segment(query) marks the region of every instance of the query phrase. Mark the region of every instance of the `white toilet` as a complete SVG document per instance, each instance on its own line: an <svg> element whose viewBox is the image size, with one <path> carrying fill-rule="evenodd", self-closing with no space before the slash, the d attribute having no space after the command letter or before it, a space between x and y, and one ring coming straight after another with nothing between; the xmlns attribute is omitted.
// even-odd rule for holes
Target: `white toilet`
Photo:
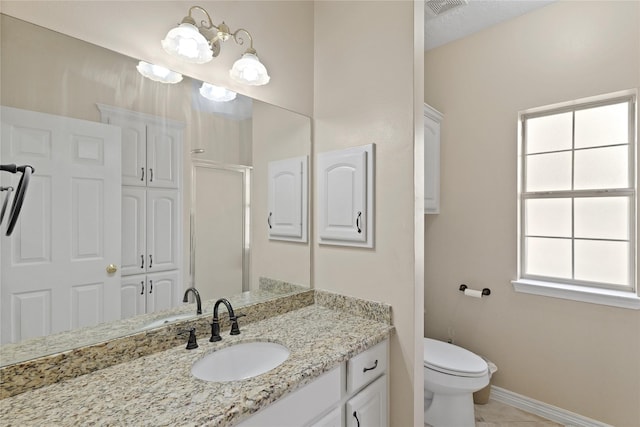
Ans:
<svg viewBox="0 0 640 427"><path fill-rule="evenodd" d="M489 384L489 371L487 363L479 356L465 349L452 344L424 337L423 345L424 353L425 423L435 427L474 427L475 423L473 397L473 393L483 388Z"/></svg>

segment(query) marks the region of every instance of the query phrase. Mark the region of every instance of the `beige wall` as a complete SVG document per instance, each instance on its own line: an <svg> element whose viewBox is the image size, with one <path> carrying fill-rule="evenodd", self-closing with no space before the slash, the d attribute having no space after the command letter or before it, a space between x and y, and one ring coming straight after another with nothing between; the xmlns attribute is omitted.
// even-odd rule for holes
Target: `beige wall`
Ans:
<svg viewBox="0 0 640 427"><path fill-rule="evenodd" d="M600 2L560 2L472 36L428 52L425 58L425 101L445 114L442 130L441 177L442 202L441 214L425 216L425 330L427 336L446 340L449 328L454 330L455 342L494 361L499 369L493 380L497 386L615 426L640 426L640 311L617 308L516 293L509 281L516 278L516 209L517 111L530 108L640 86L640 2ZM479 300L465 297L457 290L460 283L466 283L473 288L491 287L492 296Z"/></svg>
<svg viewBox="0 0 640 427"><path fill-rule="evenodd" d="M272 278L309 286L310 282L311 258L309 242L293 242L269 240L267 224L268 211L267 188L267 175L268 163L273 160L278 160L307 155L309 171L311 164L311 123L310 118L263 103L254 105L253 136L254 134L253 154L254 162L253 167L252 198L252 233L251 238L252 252L258 254L251 259L252 268L251 287L257 287L260 276ZM308 225L308 235L312 227Z"/></svg>
<svg viewBox="0 0 640 427"><path fill-rule="evenodd" d="M422 38L414 39L414 31L422 35L422 2L399 1L341 2L320 1L315 3L315 29L314 153L375 143L375 248L367 249L314 244L313 281L315 287L367 299L382 301L392 305L394 323L397 329L391 340L390 414L392 426L422 425L422 359L415 354L423 333L420 326L422 320L421 285L415 286L416 267L423 260L415 261L414 239L422 239L414 220L414 143L416 122L414 117L416 88L421 89L421 83L414 83L414 77L422 78L422 66L414 71L414 55L417 51L422 61ZM422 110L422 95L418 89L419 106ZM414 24L414 6L419 20ZM414 307L416 291L420 296Z"/></svg>

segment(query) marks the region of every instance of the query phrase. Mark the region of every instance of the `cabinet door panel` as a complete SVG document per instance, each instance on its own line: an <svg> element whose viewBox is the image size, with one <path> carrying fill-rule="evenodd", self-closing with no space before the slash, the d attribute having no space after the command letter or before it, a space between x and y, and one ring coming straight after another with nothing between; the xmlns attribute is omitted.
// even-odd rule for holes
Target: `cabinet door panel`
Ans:
<svg viewBox="0 0 640 427"><path fill-rule="evenodd" d="M373 179L374 157L373 144L364 146L318 154L318 235L320 244L328 244L373 247Z"/></svg>
<svg viewBox="0 0 640 427"><path fill-rule="evenodd" d="M365 426L370 427L374 426L385 427L388 425L387 418L387 382L386 375L383 376L368 386L347 402L346 407L346 418L348 427L354 427Z"/></svg>
<svg viewBox="0 0 640 427"><path fill-rule="evenodd" d="M122 275L140 274L146 272L147 259L146 258L146 213L147 209L146 194L145 188L129 187L122 187L122 249L121 272Z"/></svg>
<svg viewBox="0 0 640 427"><path fill-rule="evenodd" d="M304 156L270 162L268 168L268 207L269 211L268 222L269 238L273 240L283 240L307 242L307 214L306 210L307 198L307 158Z"/></svg>
<svg viewBox="0 0 640 427"><path fill-rule="evenodd" d="M177 271L168 271L170 272L155 273L147 275L146 303L147 307L147 313L164 310L174 307L178 304L179 282L179 276Z"/></svg>
<svg viewBox="0 0 640 427"><path fill-rule="evenodd" d="M147 127L147 157L148 175L147 182L149 187L174 188L179 188L180 163L179 161L181 146L181 131L165 126L150 124Z"/></svg>
<svg viewBox="0 0 640 427"><path fill-rule="evenodd" d="M146 244L147 252L145 260L147 271L150 272L171 270L179 268L178 250L179 244L178 240L179 218L179 194L177 190L169 190L147 189L147 235Z"/></svg>
<svg viewBox="0 0 640 427"><path fill-rule="evenodd" d="M106 117L106 121L111 124L121 127L122 131L121 171L122 175L122 185L141 186L146 186L147 171L146 170L146 125L135 118L126 117L120 114L113 114Z"/></svg>
<svg viewBox="0 0 640 427"><path fill-rule="evenodd" d="M122 277L121 292L121 319L129 318L146 312L145 304L146 280L146 276L144 275Z"/></svg>
<svg viewBox="0 0 640 427"><path fill-rule="evenodd" d="M425 103L424 108L424 212L430 214L437 214L440 210L440 136L441 122L443 115Z"/></svg>

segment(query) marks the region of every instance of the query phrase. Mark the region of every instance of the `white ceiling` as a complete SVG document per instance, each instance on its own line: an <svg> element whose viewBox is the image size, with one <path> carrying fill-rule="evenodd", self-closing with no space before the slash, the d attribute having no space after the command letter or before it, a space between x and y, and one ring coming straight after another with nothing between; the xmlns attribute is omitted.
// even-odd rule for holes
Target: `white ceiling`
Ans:
<svg viewBox="0 0 640 427"><path fill-rule="evenodd" d="M465 37L489 27L527 13L533 10L547 5L556 0L469 0L467 5L462 6L452 9L434 17L427 11L429 6L425 5L425 51L438 47L455 40Z"/></svg>

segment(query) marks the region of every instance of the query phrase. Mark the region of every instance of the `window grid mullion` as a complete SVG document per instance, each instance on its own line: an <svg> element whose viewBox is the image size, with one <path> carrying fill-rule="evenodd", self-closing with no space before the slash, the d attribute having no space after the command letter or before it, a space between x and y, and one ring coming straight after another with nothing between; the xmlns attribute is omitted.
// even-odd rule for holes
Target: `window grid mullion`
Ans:
<svg viewBox="0 0 640 427"><path fill-rule="evenodd" d="M575 280L575 255L576 251L575 244L575 197L571 197L571 268L572 280ZM571 188L572 192L575 191L575 143L576 145L575 136L576 127L575 120L575 109L572 113L572 142L571 165Z"/></svg>

